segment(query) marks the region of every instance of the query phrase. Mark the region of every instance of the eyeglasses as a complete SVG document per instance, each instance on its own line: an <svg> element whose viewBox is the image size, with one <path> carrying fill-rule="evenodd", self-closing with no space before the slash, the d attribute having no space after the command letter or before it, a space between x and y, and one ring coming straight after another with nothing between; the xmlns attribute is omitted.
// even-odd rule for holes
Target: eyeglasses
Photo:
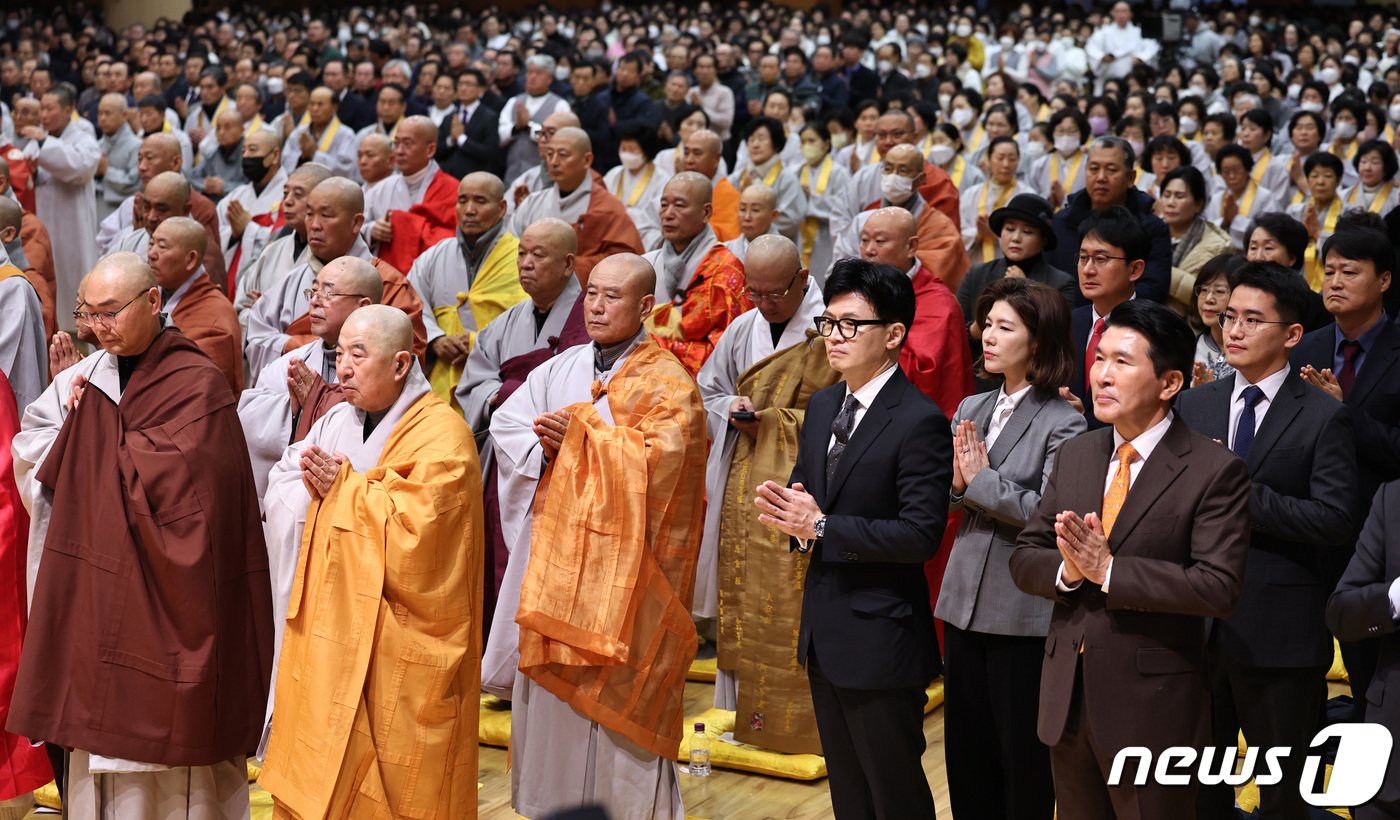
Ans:
<svg viewBox="0 0 1400 820"><path fill-rule="evenodd" d="M1194 290L1197 296L1209 296L1217 299L1228 298L1232 292L1228 287L1221 287L1207 288L1199 287Z"/></svg>
<svg viewBox="0 0 1400 820"><path fill-rule="evenodd" d="M357 294L337 293L326 290L319 290L315 288L306 288L301 292L308 302L316 301L327 302L335 298L343 297L362 298L368 298Z"/></svg>
<svg viewBox="0 0 1400 820"><path fill-rule="evenodd" d="M785 288L779 291L760 291L753 288L746 288L747 294L752 302L757 303L765 299L776 301L784 298L790 293L800 272L800 270L793 274L792 278Z"/></svg>
<svg viewBox="0 0 1400 820"><path fill-rule="evenodd" d="M1098 268L1106 266L1110 261L1115 260L1127 261L1127 257L1123 256L1114 256L1100 253L1100 254L1089 255L1081 253L1077 258L1078 266L1083 267L1091 266Z"/></svg>
<svg viewBox="0 0 1400 820"><path fill-rule="evenodd" d="M115 311L90 312L79 310L75 310L71 313L75 321L86 326L90 326L95 323L100 323L105 326L111 326L116 320L118 315L142 296L146 295L150 291L143 291Z"/></svg>
<svg viewBox="0 0 1400 820"><path fill-rule="evenodd" d="M840 338L847 340L854 338L860 331L861 327L867 326L890 325L890 321L875 319L856 319L844 318L839 320L826 317L815 317L813 321L818 334L823 337L830 337L835 332L839 331Z"/></svg>
<svg viewBox="0 0 1400 820"><path fill-rule="evenodd" d="M1246 336L1253 336L1265 325L1288 325L1294 323L1283 321L1269 321L1250 316L1241 316L1227 312L1217 315L1217 322L1223 330L1228 330L1232 324L1240 324Z"/></svg>

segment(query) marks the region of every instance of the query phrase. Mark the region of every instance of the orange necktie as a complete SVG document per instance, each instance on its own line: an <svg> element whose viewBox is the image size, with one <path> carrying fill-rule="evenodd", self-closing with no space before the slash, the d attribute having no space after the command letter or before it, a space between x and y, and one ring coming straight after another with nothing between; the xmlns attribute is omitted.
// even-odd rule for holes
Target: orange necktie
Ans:
<svg viewBox="0 0 1400 820"><path fill-rule="evenodd" d="M1124 503L1130 487L1130 465L1138 454L1130 443L1125 442L1116 450L1119 464L1117 472L1104 498L1101 519L1106 539L1110 535L1113 526Z"/></svg>

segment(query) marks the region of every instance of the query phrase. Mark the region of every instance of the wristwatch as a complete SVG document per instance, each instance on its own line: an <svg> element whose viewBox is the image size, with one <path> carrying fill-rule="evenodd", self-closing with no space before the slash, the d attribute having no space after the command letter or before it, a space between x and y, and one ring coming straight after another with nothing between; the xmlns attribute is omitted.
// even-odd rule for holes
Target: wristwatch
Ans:
<svg viewBox="0 0 1400 820"><path fill-rule="evenodd" d="M813 524L813 531L815 535L815 539L823 539L827 520L827 517L823 515L816 519Z"/></svg>

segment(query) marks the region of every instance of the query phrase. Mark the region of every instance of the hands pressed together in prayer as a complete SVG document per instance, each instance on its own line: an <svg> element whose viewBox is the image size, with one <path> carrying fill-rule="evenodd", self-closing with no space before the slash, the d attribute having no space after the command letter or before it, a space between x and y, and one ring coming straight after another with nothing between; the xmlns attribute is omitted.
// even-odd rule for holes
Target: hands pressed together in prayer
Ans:
<svg viewBox="0 0 1400 820"><path fill-rule="evenodd" d="M60 331L52 337L48 352L49 364L49 372L55 375L77 363L81 358L74 345L72 338L68 333Z"/></svg>
<svg viewBox="0 0 1400 820"><path fill-rule="evenodd" d="M298 139L301 157L304 158L311 158L316 152L316 141L312 138L309 129L302 131Z"/></svg>
<svg viewBox="0 0 1400 820"><path fill-rule="evenodd" d="M1343 394L1341 386L1333 372L1330 368L1325 368L1320 371L1311 365L1306 365L1301 368L1300 375L1304 381L1328 394L1337 401L1343 401Z"/></svg>
<svg viewBox="0 0 1400 820"><path fill-rule="evenodd" d="M974 476L989 465L986 445L978 436L976 423L970 420L964 420L959 422L954 434L955 457L953 464L953 478L951 487L954 494L963 495Z"/></svg>
<svg viewBox="0 0 1400 820"><path fill-rule="evenodd" d="M240 202L234 200L229 203L227 210L228 221L233 236L241 237L246 229L252 218L246 209Z"/></svg>
<svg viewBox="0 0 1400 820"><path fill-rule="evenodd" d="M301 452L300 463L304 483L314 498L319 499L324 497L329 491L334 482L342 464L347 462L347 457L343 453L330 454L318 446L312 445Z"/></svg>
<svg viewBox="0 0 1400 820"><path fill-rule="evenodd" d="M203 192L208 195L219 196L225 192L225 184L222 178L215 176L209 176L204 179L203 186ZM235 203L230 203L231 206Z"/></svg>
<svg viewBox="0 0 1400 820"><path fill-rule="evenodd" d="M564 410L557 410L538 415L534 422L534 431L539 438L547 459L552 460L556 457L562 445L570 419L570 414Z"/></svg>
<svg viewBox="0 0 1400 820"><path fill-rule="evenodd" d="M756 488L755 504L761 512L758 518L759 522L792 537L810 540L816 538L814 524L823 514L812 495L807 493L803 484L798 483L789 488L772 481L766 481Z"/></svg>
<svg viewBox="0 0 1400 820"><path fill-rule="evenodd" d="M1199 387L1209 383L1215 379L1214 372L1202 362L1197 362L1193 363L1191 387Z"/></svg>
<svg viewBox="0 0 1400 820"><path fill-rule="evenodd" d="M312 391L322 380L320 376L312 371L301 359L293 358L289 364L287 379L287 385L292 407L292 413L298 413L304 407Z"/></svg>
<svg viewBox="0 0 1400 820"><path fill-rule="evenodd" d="M1073 511L1065 511L1056 515L1055 529L1057 546L1065 564L1062 579L1068 586L1086 578L1095 584L1103 585L1112 555L1098 514L1090 513L1083 518Z"/></svg>
<svg viewBox="0 0 1400 820"><path fill-rule="evenodd" d="M76 375L71 388L67 407L70 412L77 409L88 384L87 378L81 375Z"/></svg>
<svg viewBox="0 0 1400 820"><path fill-rule="evenodd" d="M471 336L465 333L458 335L448 335L437 338L430 345L433 354L437 359L452 365L462 364L470 354L471 346Z"/></svg>

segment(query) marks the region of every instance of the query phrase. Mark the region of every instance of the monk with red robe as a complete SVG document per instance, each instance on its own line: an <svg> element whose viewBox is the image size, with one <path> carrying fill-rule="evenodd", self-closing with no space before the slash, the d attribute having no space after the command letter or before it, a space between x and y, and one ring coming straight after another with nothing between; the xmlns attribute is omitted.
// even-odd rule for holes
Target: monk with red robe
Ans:
<svg viewBox="0 0 1400 820"><path fill-rule="evenodd" d="M641 253L643 249L641 238L625 206L604 185L602 176L591 170L593 157L591 141L586 131L579 128L568 127L557 130L543 149L545 165L554 184L532 194L523 201L512 216L511 233L518 237L533 222L546 217L558 218L574 226L579 239L575 265L580 276L586 278L601 260L618 253Z"/></svg>
<svg viewBox="0 0 1400 820"><path fill-rule="evenodd" d="M378 243L379 257L400 271L408 271L421 254L441 241L454 235L457 226L456 209L459 180L441 169L435 159L438 129L427 116L409 116L400 123L394 143L394 161L412 206L407 210L393 210L370 226L371 239Z"/></svg>
<svg viewBox="0 0 1400 820"><path fill-rule="evenodd" d="M4 374L0 370L0 811L4 810L6 801L26 796L53 779L53 771L43 748L31 745L28 739L3 730L8 713L27 620L26 553L29 518L15 484L11 444L20 427L14 395Z"/></svg>
<svg viewBox="0 0 1400 820"><path fill-rule="evenodd" d="M195 345L161 318L161 291L144 259L123 251L104 257L78 287L76 321L92 331L101 348L63 371L27 411L22 432L15 439L16 479L38 525L30 537L32 592L30 618L7 729L69 750L65 811L73 817L159 817L173 803L192 816L248 816L245 753L255 748L261 729L272 663L272 606L267 554L253 481L232 394L223 375Z"/></svg>
<svg viewBox="0 0 1400 820"><path fill-rule="evenodd" d="M710 224L712 213L710 182L697 172L682 172L668 181L661 195L660 208L663 246L643 257L654 267L657 276L656 307L647 324L656 342L672 352L694 376L702 368L719 339L735 318L754 307L748 296L743 265L733 252L718 240Z"/></svg>

